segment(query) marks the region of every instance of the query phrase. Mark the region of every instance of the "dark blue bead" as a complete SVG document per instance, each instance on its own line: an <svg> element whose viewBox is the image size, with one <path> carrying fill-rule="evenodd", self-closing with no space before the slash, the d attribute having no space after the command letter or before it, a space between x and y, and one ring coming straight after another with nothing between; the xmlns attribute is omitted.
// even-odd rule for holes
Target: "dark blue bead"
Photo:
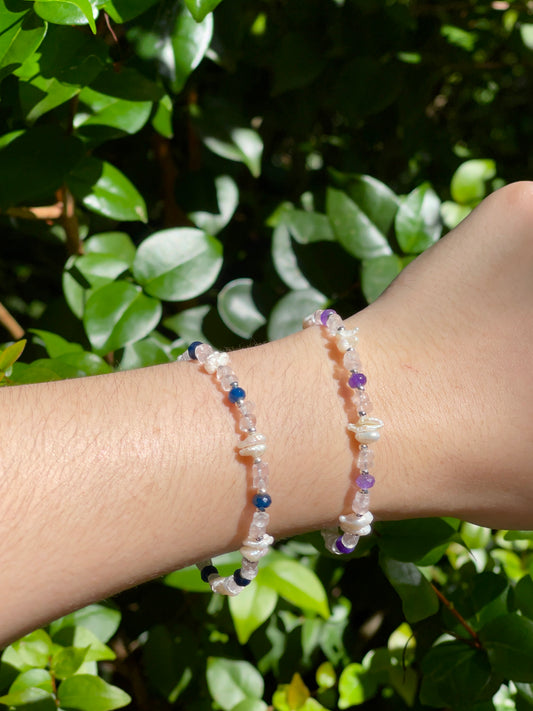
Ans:
<svg viewBox="0 0 533 711"><path fill-rule="evenodd" d="M244 587L250 584L251 582L252 581L245 578L241 576L241 569L238 569L234 572L233 577L236 584L242 587Z"/></svg>
<svg viewBox="0 0 533 711"><path fill-rule="evenodd" d="M218 571L216 567L212 565L206 565L201 571L201 577L204 582L209 583L208 579L211 574L218 574Z"/></svg>
<svg viewBox="0 0 533 711"><path fill-rule="evenodd" d="M235 403L240 400L245 398L246 393L243 388L239 387L234 387L228 392L228 397L231 403Z"/></svg>
<svg viewBox="0 0 533 711"><path fill-rule="evenodd" d="M272 501L270 495L266 494L256 494L253 498L253 503L258 509L263 510L267 508L271 505Z"/></svg>
<svg viewBox="0 0 533 711"><path fill-rule="evenodd" d="M196 347L203 344L199 341L193 341L188 347L188 353L191 358L195 360L197 359L195 353Z"/></svg>

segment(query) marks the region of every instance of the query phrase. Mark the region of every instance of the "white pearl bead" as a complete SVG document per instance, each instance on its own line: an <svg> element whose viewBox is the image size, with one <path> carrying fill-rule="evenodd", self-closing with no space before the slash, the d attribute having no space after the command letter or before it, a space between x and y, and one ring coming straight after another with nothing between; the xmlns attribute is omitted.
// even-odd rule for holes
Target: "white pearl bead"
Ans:
<svg viewBox="0 0 533 711"><path fill-rule="evenodd" d="M361 535L366 535L366 533L361 533L367 529L370 534L370 524L373 519L373 515L368 511L362 516L358 516L355 514L341 515L339 518L339 524L342 530L347 533L351 533Z"/></svg>
<svg viewBox="0 0 533 711"><path fill-rule="evenodd" d="M347 428L354 433L357 441L364 444L372 443L378 441L380 437L379 429L383 427L384 423L380 419L365 416L360 418L358 422L354 424L352 423L348 424Z"/></svg>
<svg viewBox="0 0 533 711"><path fill-rule="evenodd" d="M255 540L248 538L243 542L243 545L240 549L241 555L248 560L253 562L257 561L267 554L269 546L274 542L273 537L266 533L260 540Z"/></svg>
<svg viewBox="0 0 533 711"><path fill-rule="evenodd" d="M238 444L239 454L242 456L251 456L255 458L262 456L266 450L266 436L256 432L251 434L248 436Z"/></svg>

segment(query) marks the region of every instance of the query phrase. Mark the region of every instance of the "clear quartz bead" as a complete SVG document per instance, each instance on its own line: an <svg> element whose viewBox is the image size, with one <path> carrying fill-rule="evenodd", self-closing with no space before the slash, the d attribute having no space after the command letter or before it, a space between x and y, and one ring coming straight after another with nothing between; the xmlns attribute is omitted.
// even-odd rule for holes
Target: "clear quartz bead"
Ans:
<svg viewBox="0 0 533 711"><path fill-rule="evenodd" d="M356 492L352 506L354 513L362 515L368 512L370 503L370 497L368 493L361 490Z"/></svg>
<svg viewBox="0 0 533 711"><path fill-rule="evenodd" d="M254 428L256 424L256 417L252 414L248 414L240 418L239 425L239 429L243 432L247 432Z"/></svg>
<svg viewBox="0 0 533 711"><path fill-rule="evenodd" d="M350 330L346 330L342 331L336 333L336 340L338 349L342 352L344 352L351 348L354 350L358 343L357 329Z"/></svg>
<svg viewBox="0 0 533 711"><path fill-rule="evenodd" d="M195 356L199 363L204 364L209 356L214 352L213 347L206 343L202 343L196 347L195 352Z"/></svg>
<svg viewBox="0 0 533 711"><path fill-rule="evenodd" d="M357 544L359 540L359 535L350 533L344 533L342 536L342 543L348 548L354 548Z"/></svg>
<svg viewBox="0 0 533 711"><path fill-rule="evenodd" d="M358 412L361 411L368 413L372 412L373 406L371 401L368 395L365 391L354 390L354 394L355 402Z"/></svg>
<svg viewBox="0 0 533 711"><path fill-rule="evenodd" d="M249 531L249 538L253 539L260 538L266 533L267 526L269 522L270 518L269 513L256 511L253 516Z"/></svg>
<svg viewBox="0 0 533 711"><path fill-rule="evenodd" d="M229 356L226 352L214 351L205 359L204 365L205 371L211 374L215 373L218 367L230 364L229 363Z"/></svg>
<svg viewBox="0 0 533 711"><path fill-rule="evenodd" d="M223 365L218 367L216 371L216 375L220 382L222 387L225 391L229 391L234 383L238 381L237 377L235 373L232 368L228 365Z"/></svg>
<svg viewBox="0 0 533 711"><path fill-rule="evenodd" d="M267 463L261 461L254 464L252 468L253 480L253 487L256 489L268 489L269 468Z"/></svg>
<svg viewBox="0 0 533 711"><path fill-rule="evenodd" d="M358 353L354 350L347 350L344 354L343 359L343 363L345 368L350 371L354 370L360 372L362 368L362 364L359 357Z"/></svg>
<svg viewBox="0 0 533 711"><path fill-rule="evenodd" d="M343 324L342 319L338 314L335 313L330 315L327 319L326 326L330 333L335 334L338 330Z"/></svg>
<svg viewBox="0 0 533 711"><path fill-rule="evenodd" d="M357 461L357 467L361 470L368 470L373 467L374 463L374 451L370 448L365 448L360 450Z"/></svg>
<svg viewBox="0 0 533 711"><path fill-rule="evenodd" d="M255 403L252 403L254 402L247 400L245 400L241 403L237 403L240 410L241 415L245 416L246 415L253 414L255 411Z"/></svg>

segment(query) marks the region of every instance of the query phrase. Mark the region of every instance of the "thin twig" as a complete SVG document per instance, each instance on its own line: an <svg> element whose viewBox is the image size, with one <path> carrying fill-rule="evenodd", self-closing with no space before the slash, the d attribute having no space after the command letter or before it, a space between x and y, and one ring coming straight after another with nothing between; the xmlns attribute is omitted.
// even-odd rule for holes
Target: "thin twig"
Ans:
<svg viewBox="0 0 533 711"><path fill-rule="evenodd" d="M476 632L455 608L453 605L433 583L430 584L439 599L463 627L472 638L475 647L478 649L482 649L482 644Z"/></svg>
<svg viewBox="0 0 533 711"><path fill-rule="evenodd" d="M10 334L14 340L20 340L24 335L25 331L16 320L5 307L4 305L0 303L0 323Z"/></svg>
<svg viewBox="0 0 533 711"><path fill-rule="evenodd" d="M75 210L75 203L73 195L67 187L63 186L60 191L63 205L63 209L60 220L66 234L66 243L69 254L74 255L79 255L83 254L83 244L80 239L79 230L79 225Z"/></svg>

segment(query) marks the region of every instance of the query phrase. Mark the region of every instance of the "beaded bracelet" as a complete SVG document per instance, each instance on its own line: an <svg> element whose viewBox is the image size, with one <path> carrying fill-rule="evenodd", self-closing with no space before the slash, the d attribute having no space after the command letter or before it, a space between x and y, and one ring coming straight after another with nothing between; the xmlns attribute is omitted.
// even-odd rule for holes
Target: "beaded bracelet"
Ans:
<svg viewBox="0 0 533 711"><path fill-rule="evenodd" d="M367 416L373 407L365 390L367 379L361 369L361 362L356 349L358 341L358 329L348 330L339 315L332 309L317 311L306 318L303 323L304 329L316 325L325 327L328 336L334 338L339 352L343 354L343 364L349 373L348 384L352 390L359 419L356 424L349 423L346 428L352 432L359 443L359 453L357 461L359 472L355 482L358 488L352 504L353 513L339 516L340 536L338 529L328 529L321 532L327 549L334 554L349 554L355 549L360 537L370 533L373 516L369 509L369 491L374 485L375 479L369 470L374 461L374 452L368 445L380 439L380 429L384 424L380 419Z"/></svg>
<svg viewBox="0 0 533 711"><path fill-rule="evenodd" d="M201 573L202 579L209 584L213 592L225 595L234 596L238 594L256 577L258 570L258 562L267 552L274 539L266 531L270 517L266 510L272 501L267 489L269 472L267 463L263 461L262 456L266 450L266 437L256 431L255 405L246 399L246 392L239 385L237 377L231 366L228 353L214 350L212 346L195 340L178 359L182 361L197 361L209 375L215 374L220 385L227 394L229 402L237 407L240 412L239 428L245 438L237 444L240 456L253 458L253 486L256 491L252 501L256 509L253 515L247 536L240 550L242 557L241 567L228 577L221 576L210 558L196 563Z"/></svg>

